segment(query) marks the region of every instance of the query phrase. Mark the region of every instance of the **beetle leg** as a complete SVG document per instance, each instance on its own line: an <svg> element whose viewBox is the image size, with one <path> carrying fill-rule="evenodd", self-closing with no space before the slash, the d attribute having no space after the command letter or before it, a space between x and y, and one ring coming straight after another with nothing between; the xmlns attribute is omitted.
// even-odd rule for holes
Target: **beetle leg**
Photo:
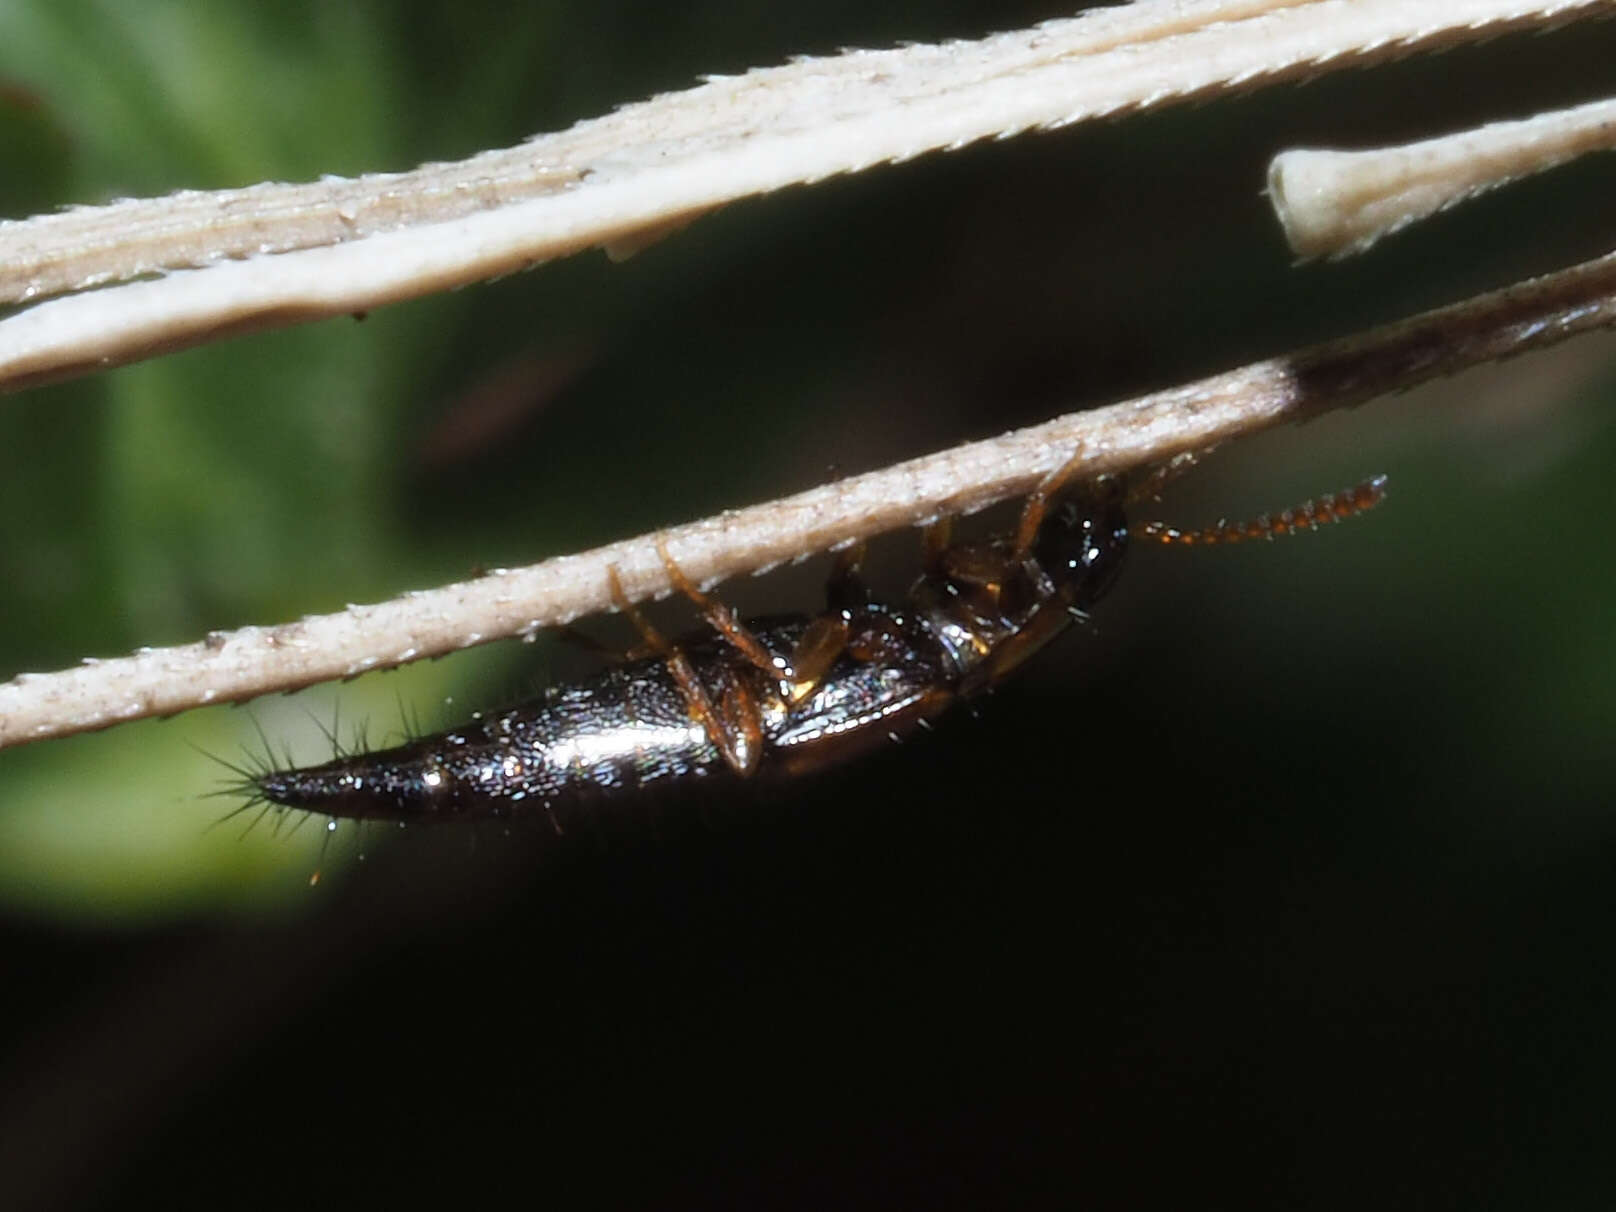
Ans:
<svg viewBox="0 0 1616 1212"><path fill-rule="evenodd" d="M631 650L626 654L567 623L554 629L554 633L560 641L580 651L585 652L608 664L619 664L626 660L632 660L647 654L637 650Z"/></svg>
<svg viewBox="0 0 1616 1212"><path fill-rule="evenodd" d="M861 541L837 553L826 586L827 609L833 613L846 613L868 606L870 595L861 575L867 545Z"/></svg>
<svg viewBox="0 0 1616 1212"><path fill-rule="evenodd" d="M1025 558L1030 551L1052 500L1076 473L1087 454L1082 444L1070 459L1044 476L1025 500L1016 532L1011 558L1017 562Z"/></svg>
<svg viewBox="0 0 1616 1212"><path fill-rule="evenodd" d="M719 747L726 761L736 773L746 777L756 770L763 748L763 721L755 696L740 678L729 678L721 697L719 719L726 734L726 744Z"/></svg>
<svg viewBox="0 0 1616 1212"><path fill-rule="evenodd" d="M793 648L790 661L794 674L786 695L787 709L797 707L812 695L837 659L847 648L850 626L847 618L841 612L817 616L808 626Z"/></svg>
<svg viewBox="0 0 1616 1212"><path fill-rule="evenodd" d="M884 613L873 611L854 621L847 642L847 654L857 661L872 663L899 661L911 650L911 643L891 617Z"/></svg>
<svg viewBox="0 0 1616 1212"><path fill-rule="evenodd" d="M870 594L860 574L867 546L859 542L837 553L826 587L827 613L812 620L793 648L789 663L794 674L785 697L788 710L798 707L813 695L836 660L846 651L851 631L851 619L869 606Z"/></svg>
<svg viewBox="0 0 1616 1212"><path fill-rule="evenodd" d="M1057 599L1045 603L1031 613L1022 627L1012 636L996 645L988 656L963 679L959 688L960 697L968 697L1000 681L1031 655L1070 625L1072 618L1065 603Z"/></svg>
<svg viewBox="0 0 1616 1212"><path fill-rule="evenodd" d="M923 569L928 573L942 571L945 554L952 544L953 520L952 516L945 516L923 526L921 536Z"/></svg>
<svg viewBox="0 0 1616 1212"><path fill-rule="evenodd" d="M676 645L670 643L628 599L622 588L615 566L606 569L613 603L635 625L648 649L662 657L686 701L691 717L701 724L709 739L726 763L740 776L750 775L756 768L761 753L762 723L756 701L736 679L727 679L719 707L715 705L696 673L687 655Z"/></svg>
<svg viewBox="0 0 1616 1212"><path fill-rule="evenodd" d="M788 662L774 656L736 616L733 610L717 598L702 592L685 574L659 539L656 546L665 568L675 588L695 604L710 624L750 663L775 678L787 681L796 681L795 672Z"/></svg>

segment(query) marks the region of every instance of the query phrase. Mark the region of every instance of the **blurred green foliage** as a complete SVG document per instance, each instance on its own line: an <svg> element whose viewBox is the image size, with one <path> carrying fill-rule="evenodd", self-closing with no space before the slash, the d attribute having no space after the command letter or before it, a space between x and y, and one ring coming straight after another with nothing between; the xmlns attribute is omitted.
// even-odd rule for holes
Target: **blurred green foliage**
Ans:
<svg viewBox="0 0 1616 1212"><path fill-rule="evenodd" d="M408 385L431 368L430 318L420 311L291 331L266 342L239 342L8 400L0 424L7 459L0 538L0 666L9 671L55 667L89 655L192 640L208 629L295 615L389 594L421 580L395 500ZM6 152L6 213L19 216L59 204L394 166L422 155L411 140L434 127L445 100L421 88L382 6L126 5L97 2L0 6L0 139ZM196 797L227 774L193 746L239 763L252 728L241 711L224 710L7 755L0 773L0 899L130 923L207 903L260 903L266 885L300 883L316 861L307 843L293 850L267 829L207 828L230 805ZM442 697L467 675L432 667L341 695L351 715L397 719L396 695ZM493 108L505 109L529 64L511 57L467 78L455 96L456 119L468 132ZM541 54L533 18L518 19L509 33ZM279 701L252 709L265 722L286 715ZM307 712L329 713L322 696L308 695Z"/></svg>

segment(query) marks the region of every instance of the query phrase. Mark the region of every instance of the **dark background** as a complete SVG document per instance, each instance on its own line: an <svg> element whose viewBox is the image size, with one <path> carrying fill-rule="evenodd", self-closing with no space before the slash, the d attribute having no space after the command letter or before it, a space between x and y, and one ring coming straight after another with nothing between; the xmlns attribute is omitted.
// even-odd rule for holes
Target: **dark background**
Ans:
<svg viewBox="0 0 1616 1212"><path fill-rule="evenodd" d="M190 744L230 756L258 742L244 712L224 709L0 755L0 888L6 1048L0 1085L0 1201L10 1206L470 1205L503 1190L535 1204L979 1206L1605 1207L1616 1193L1605 1115L1616 1067L1609 940L1616 935L1611 517L1616 345L1601 337L1225 450L1171 490L1161 511L1186 524L1255 513L1387 471L1392 495L1377 514L1307 540L1220 551L1143 551L1085 631L943 733L802 784L715 793L604 837L339 833L322 859L317 831L205 829L230 803L195 799L218 775ZM921 160L733 206L619 266L593 253L483 287L10 397L0 408L0 674L316 612L592 545L1237 365L1599 254L1609 246L1616 160L1599 156L1463 207L1348 263L1293 266L1259 191L1268 157L1287 145L1372 146L1600 97L1616 79L1616 28L1604 23ZM406 166L505 144L709 74L850 46L974 36L1062 14L1056 7L961 3L434 6L144 6L28 1L0 13L1 213L18 217L70 201ZM588 675L589 661L544 643L495 649L252 708L273 740L317 756L333 703L387 731L403 698L433 727L553 677ZM813 609L824 561L725 589L746 610ZM878 544L877 579L895 594L915 569L913 537ZM511 407L505 430L479 440L472 416L486 399Z"/></svg>

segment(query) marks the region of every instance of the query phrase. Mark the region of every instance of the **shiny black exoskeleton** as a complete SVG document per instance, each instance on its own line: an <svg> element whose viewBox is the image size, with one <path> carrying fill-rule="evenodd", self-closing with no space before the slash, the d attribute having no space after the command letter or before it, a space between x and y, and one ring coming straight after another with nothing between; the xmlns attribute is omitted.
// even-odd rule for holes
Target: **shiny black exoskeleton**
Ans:
<svg viewBox="0 0 1616 1212"><path fill-rule="evenodd" d="M1092 607L1114 585L1132 539L1185 544L1226 543L1287 533L1348 517L1379 503L1383 477L1272 517L1185 533L1154 522L1129 528L1118 483L1109 479L1067 483L1077 460L1046 478L1027 499L1014 532L976 543L953 544L948 520L925 528L925 569L900 606L872 601L859 576L859 550L841 556L828 586L828 608L822 615L743 623L689 582L665 550L661 553L673 584L700 607L713 630L671 644L629 603L611 572L613 600L636 624L652 655L608 670L586 683L551 688L539 699L391 749L341 756L319 766L254 773L243 787L250 800L348 818L429 821L538 816L563 829L568 817L604 800L716 776L793 775L829 765L915 730L959 702L998 682Z"/></svg>
<svg viewBox="0 0 1616 1212"><path fill-rule="evenodd" d="M1030 497L1017 533L974 544L950 545L946 521L927 529L927 566L900 607L872 601L859 579L857 553L839 559L824 614L744 625L688 583L669 559L674 582L700 605L717 630L670 645L613 589L655 655L605 671L587 684L553 687L536 700L394 748L344 756L314 767L272 771L253 777L248 793L265 801L345 818L420 821L539 815L564 828L567 816L603 799L713 775L796 774L829 765L904 735L1002 677L1096 602L1117 578L1129 534L1117 491L1107 484L1057 496L1053 484Z"/></svg>

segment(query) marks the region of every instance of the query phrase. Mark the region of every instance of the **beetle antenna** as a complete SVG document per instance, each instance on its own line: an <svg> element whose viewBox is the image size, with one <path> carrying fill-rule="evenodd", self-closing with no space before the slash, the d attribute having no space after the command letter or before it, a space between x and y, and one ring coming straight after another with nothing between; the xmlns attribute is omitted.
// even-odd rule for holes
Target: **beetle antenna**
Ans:
<svg viewBox="0 0 1616 1212"><path fill-rule="evenodd" d="M1384 499L1387 477L1379 474L1341 492L1311 500L1275 515L1264 514L1245 522L1221 520L1213 526L1198 530L1181 530L1158 521L1137 523L1129 527L1130 538L1159 544L1196 545L1230 544L1255 539L1271 540L1275 537L1342 521L1372 509Z"/></svg>

